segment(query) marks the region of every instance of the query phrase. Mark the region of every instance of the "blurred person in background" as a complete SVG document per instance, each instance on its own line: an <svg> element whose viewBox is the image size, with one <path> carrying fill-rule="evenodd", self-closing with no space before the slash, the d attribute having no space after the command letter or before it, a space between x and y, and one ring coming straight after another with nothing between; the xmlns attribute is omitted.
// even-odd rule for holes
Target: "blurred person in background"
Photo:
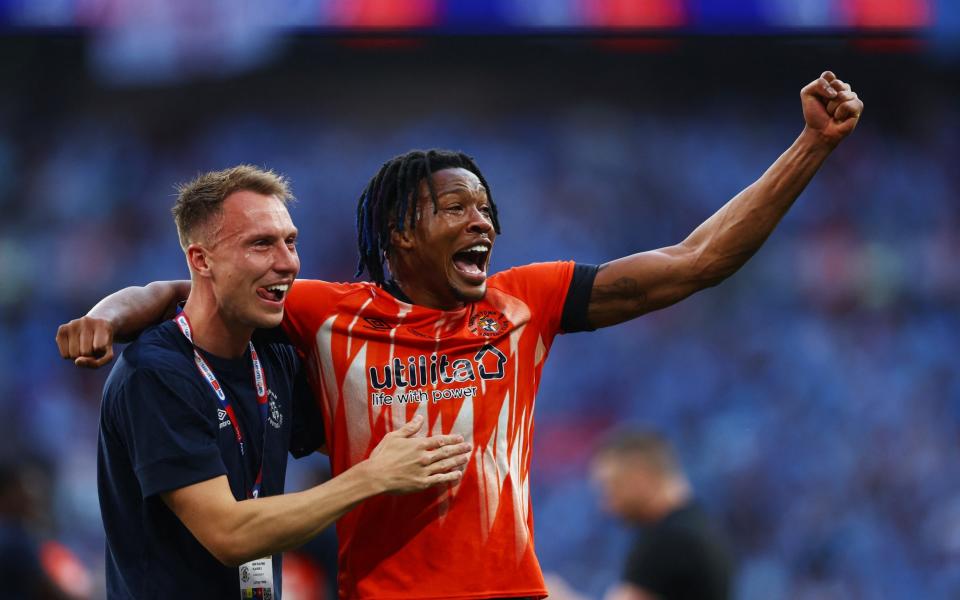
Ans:
<svg viewBox="0 0 960 600"><path fill-rule="evenodd" d="M285 206L292 197L285 180L268 171L241 166L201 175L182 187L173 211L191 275L191 289L183 309L173 318L147 330L123 352L104 386L98 454L98 486L107 544L107 595L111 598L224 598L235 597L279 598L281 594L281 551L302 545L363 499L384 492L406 492L457 481L469 447L458 434L416 439L423 421L416 418L385 437L366 459L328 482L299 493L283 495L287 451L302 457L323 444L322 427L311 427L314 407L306 385L299 385L300 362L293 347L254 335L255 331L277 326L284 315L284 294L299 271L295 228Z"/></svg>
<svg viewBox="0 0 960 600"><path fill-rule="evenodd" d="M733 560L724 537L696 501L690 483L671 446L661 435L647 431L623 431L609 437L598 447L591 465L591 476L601 492L605 510L640 528L623 567L621 583L609 591L604 600L725 600L730 597L733 568Z"/></svg>
<svg viewBox="0 0 960 600"><path fill-rule="evenodd" d="M433 428L461 433L478 447L460 487L401 498L378 497L364 503L339 523L341 597L415 597L476 598L543 597L547 593L535 554L528 478L534 399L544 361L555 335L614 325L673 304L732 275L757 251L835 147L855 128L864 106L849 86L828 70L800 91L805 127L793 145L758 179L676 245L625 257L599 266L561 262L526 265L486 277L491 251L500 226L488 184L470 157L447 151L414 151L387 161L362 193L357 211L360 272L367 270L373 282L346 284L299 280L290 290L283 330L309 360L314 386L322 406L335 475L363 459L374 442L415 416L426 415ZM112 335L132 336L184 296L185 283L169 282L125 290L105 300L88 314L65 327L66 356L83 366L98 366L110 360ZM453 556L435 551L452 537L458 541ZM383 540L382 532L390 526L394 539Z"/></svg>
<svg viewBox="0 0 960 600"><path fill-rule="evenodd" d="M76 600L90 597L92 586L90 574L71 551L56 541L42 539L41 531L46 527L50 512L50 475L40 462L20 458L16 461L8 459L0 461L0 579L5 597L29 600Z"/></svg>

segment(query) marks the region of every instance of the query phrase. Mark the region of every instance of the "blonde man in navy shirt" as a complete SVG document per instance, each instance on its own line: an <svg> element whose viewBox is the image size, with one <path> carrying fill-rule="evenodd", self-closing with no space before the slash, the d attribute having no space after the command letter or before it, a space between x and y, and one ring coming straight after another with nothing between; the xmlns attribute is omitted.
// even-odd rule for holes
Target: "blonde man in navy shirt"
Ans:
<svg viewBox="0 0 960 600"><path fill-rule="evenodd" d="M459 435L417 437L423 423L419 418L385 437L368 459L326 483L302 492L283 495L286 454L304 455L323 445L322 424L310 415L315 409L294 348L257 332L278 326L284 314L284 297L299 270L295 228L285 206L291 197L285 180L271 172L244 166L202 175L182 188L173 211L191 275L191 292L182 310L170 320L148 329L122 353L104 388L98 458L98 486L107 542L107 585L110 598L280 598L282 551L301 545L364 499L383 492L408 492L458 481L470 448Z"/></svg>

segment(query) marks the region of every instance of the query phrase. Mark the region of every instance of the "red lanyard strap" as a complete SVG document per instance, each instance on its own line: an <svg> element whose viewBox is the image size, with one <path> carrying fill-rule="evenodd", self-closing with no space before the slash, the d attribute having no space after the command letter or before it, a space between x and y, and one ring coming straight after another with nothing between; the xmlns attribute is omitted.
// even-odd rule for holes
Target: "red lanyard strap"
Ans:
<svg viewBox="0 0 960 600"><path fill-rule="evenodd" d="M180 330L190 343L193 349L194 361L200 373L207 382L213 391L220 407L227 415L233 428L241 456L245 456L245 447L244 440L235 411L232 405L218 381L212 369L193 343L191 326L188 317L182 312L174 318ZM248 494L248 498L255 498L259 496L262 483L263 469L263 455L266 451L266 440L268 413L268 397L266 380L262 366L252 342L248 342L252 361L253 380L257 402L263 423L264 446L262 450L261 459L254 485Z"/></svg>

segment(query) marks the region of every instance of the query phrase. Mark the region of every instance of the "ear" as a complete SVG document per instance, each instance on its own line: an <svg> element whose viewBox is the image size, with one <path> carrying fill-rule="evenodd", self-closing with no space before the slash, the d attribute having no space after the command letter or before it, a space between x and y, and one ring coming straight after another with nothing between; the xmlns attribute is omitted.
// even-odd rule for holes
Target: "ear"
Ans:
<svg viewBox="0 0 960 600"><path fill-rule="evenodd" d="M207 250L198 244L192 243L187 247L186 252L187 261L191 272L201 277L211 277L209 254Z"/></svg>
<svg viewBox="0 0 960 600"><path fill-rule="evenodd" d="M390 239L392 248L402 250L407 250L411 248L415 245L415 238L413 230L408 226L403 231L399 231L394 227L391 231Z"/></svg>

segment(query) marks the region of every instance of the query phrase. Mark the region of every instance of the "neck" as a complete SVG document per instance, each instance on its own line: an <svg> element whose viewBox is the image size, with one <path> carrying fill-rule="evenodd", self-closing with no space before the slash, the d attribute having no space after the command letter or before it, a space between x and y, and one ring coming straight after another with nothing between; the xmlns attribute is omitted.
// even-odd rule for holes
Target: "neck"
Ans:
<svg viewBox="0 0 960 600"><path fill-rule="evenodd" d="M427 285L417 285L415 277L397 275L393 277L394 286L385 284L384 288L393 293L400 291L405 298L398 298L412 304L438 310L449 311L462 309L466 304L463 300L453 297L441 297L431 292Z"/></svg>
<svg viewBox="0 0 960 600"><path fill-rule="evenodd" d="M236 324L226 317L220 310L211 292L200 289L194 284L183 310L190 321L193 343L198 347L216 356L224 358L238 358L244 355L253 332L253 327Z"/></svg>

